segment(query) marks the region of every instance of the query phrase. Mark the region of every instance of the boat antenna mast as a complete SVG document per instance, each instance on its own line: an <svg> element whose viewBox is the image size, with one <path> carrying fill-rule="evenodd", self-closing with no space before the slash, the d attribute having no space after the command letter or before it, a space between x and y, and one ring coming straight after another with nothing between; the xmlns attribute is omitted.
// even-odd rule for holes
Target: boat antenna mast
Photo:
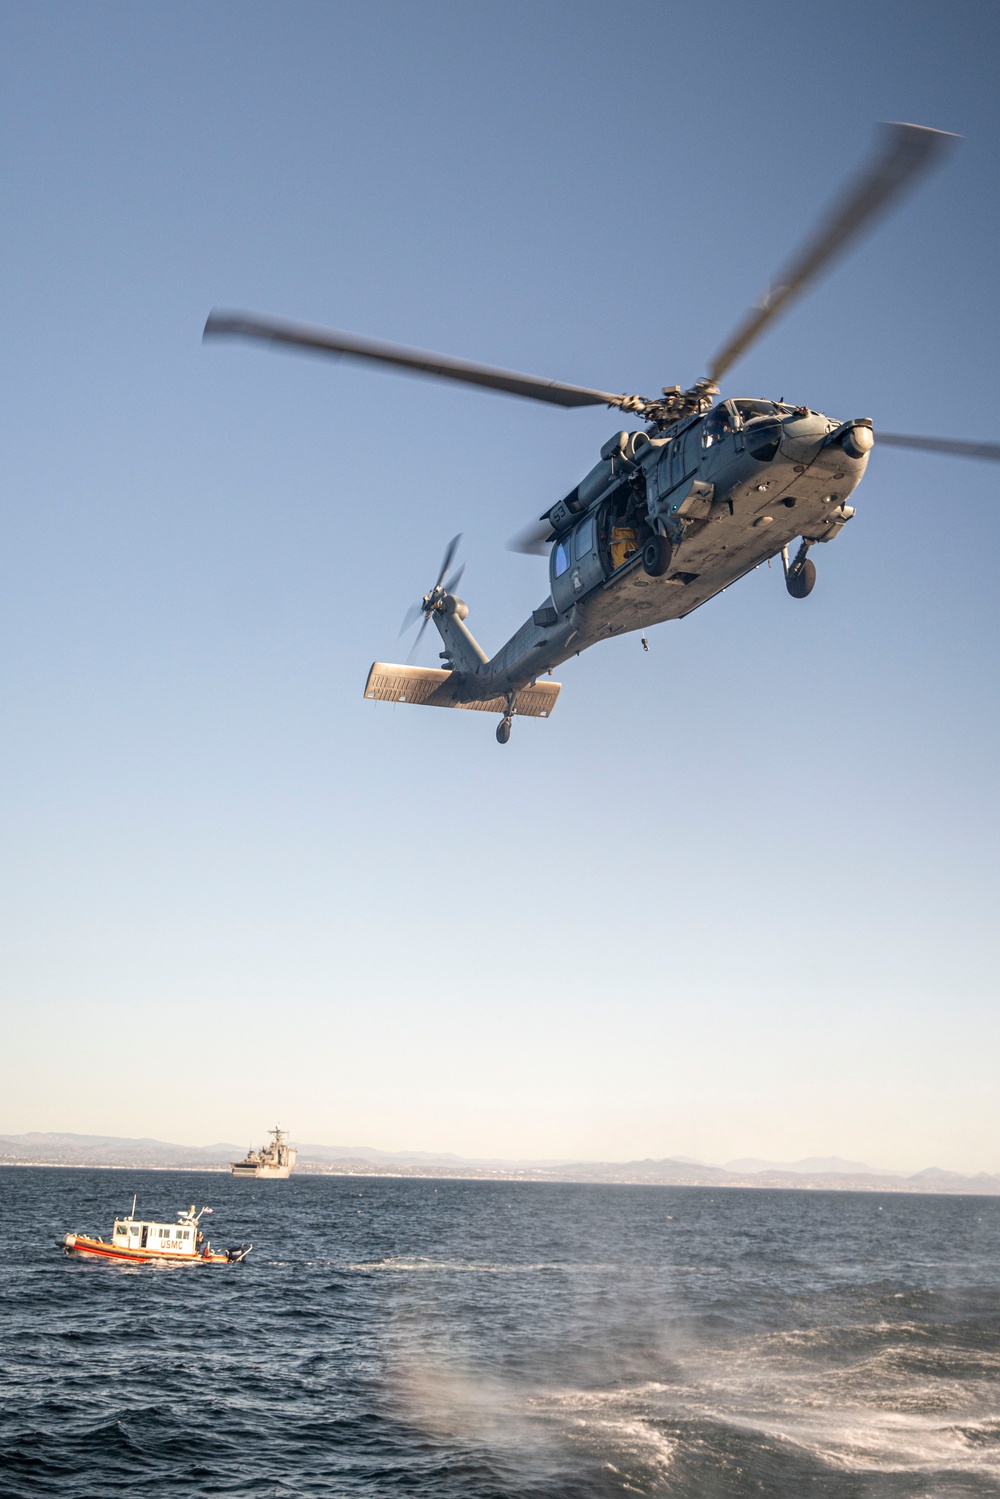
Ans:
<svg viewBox="0 0 1000 1499"><path fill-rule="evenodd" d="M208 1206L204 1206L196 1215L195 1210L195 1204L191 1204L189 1208L179 1214L179 1221L182 1223L188 1223L192 1225L197 1225L201 1217L205 1214L211 1214L214 1210Z"/></svg>

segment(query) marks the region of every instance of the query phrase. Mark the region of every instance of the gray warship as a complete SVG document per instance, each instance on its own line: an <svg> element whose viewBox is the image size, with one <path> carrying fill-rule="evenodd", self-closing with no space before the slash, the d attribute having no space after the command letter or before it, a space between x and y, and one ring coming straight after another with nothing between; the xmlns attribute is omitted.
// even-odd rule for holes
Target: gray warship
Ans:
<svg viewBox="0 0 1000 1499"><path fill-rule="evenodd" d="M297 1155L296 1148L287 1144L286 1133L277 1126L268 1131L272 1138L271 1142L256 1151L251 1149L243 1160L231 1163L231 1175L241 1177L287 1179L295 1166Z"/></svg>

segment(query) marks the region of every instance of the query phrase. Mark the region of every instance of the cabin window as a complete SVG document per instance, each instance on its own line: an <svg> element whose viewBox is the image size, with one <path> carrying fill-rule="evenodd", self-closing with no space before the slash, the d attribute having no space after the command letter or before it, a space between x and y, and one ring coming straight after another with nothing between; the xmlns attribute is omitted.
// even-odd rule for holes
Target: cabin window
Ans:
<svg viewBox="0 0 1000 1499"><path fill-rule="evenodd" d="M566 572L570 565L570 547L569 538L565 538L557 544L554 556L554 577L560 577Z"/></svg>
<svg viewBox="0 0 1000 1499"><path fill-rule="evenodd" d="M595 525L595 518L591 516L581 523L576 532L575 555L579 559L590 553L594 548Z"/></svg>

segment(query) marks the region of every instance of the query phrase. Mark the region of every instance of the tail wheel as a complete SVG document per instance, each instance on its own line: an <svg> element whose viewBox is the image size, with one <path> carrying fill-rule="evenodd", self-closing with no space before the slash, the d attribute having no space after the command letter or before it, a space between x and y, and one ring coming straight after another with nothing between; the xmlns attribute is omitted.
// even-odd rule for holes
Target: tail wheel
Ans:
<svg viewBox="0 0 1000 1499"><path fill-rule="evenodd" d="M645 544L642 553L642 568L649 577L661 577L666 573L670 566L672 554L672 546L662 535L653 535Z"/></svg>
<svg viewBox="0 0 1000 1499"><path fill-rule="evenodd" d="M794 598L801 599L807 597L811 592L816 582L816 568L814 563L807 558L796 570L790 571L786 581L787 592Z"/></svg>

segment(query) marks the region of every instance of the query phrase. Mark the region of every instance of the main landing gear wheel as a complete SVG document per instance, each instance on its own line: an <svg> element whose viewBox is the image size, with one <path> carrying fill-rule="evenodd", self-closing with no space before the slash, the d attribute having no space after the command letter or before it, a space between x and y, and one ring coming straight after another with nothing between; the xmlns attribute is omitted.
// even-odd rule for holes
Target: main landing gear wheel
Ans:
<svg viewBox="0 0 1000 1499"><path fill-rule="evenodd" d="M661 577L666 573L670 565L672 553L672 546L663 536L656 534L645 543L642 553L642 567L647 575L653 577Z"/></svg>
<svg viewBox="0 0 1000 1499"><path fill-rule="evenodd" d="M800 599L807 597L813 589L816 579L816 566L810 559L805 559L797 568L790 570L786 580L786 587L788 592L793 598Z"/></svg>
<svg viewBox="0 0 1000 1499"><path fill-rule="evenodd" d="M496 735L497 741L501 744L506 744L510 737L512 722L511 717L504 717L496 730Z"/></svg>

